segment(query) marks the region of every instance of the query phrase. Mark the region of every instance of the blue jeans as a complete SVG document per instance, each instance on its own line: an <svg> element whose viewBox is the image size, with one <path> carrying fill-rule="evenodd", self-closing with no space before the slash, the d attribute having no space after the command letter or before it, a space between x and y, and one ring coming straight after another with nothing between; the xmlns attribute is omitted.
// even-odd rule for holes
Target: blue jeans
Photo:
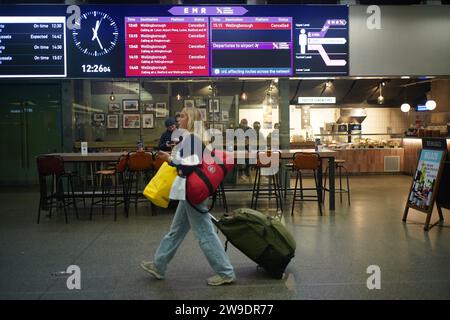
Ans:
<svg viewBox="0 0 450 320"><path fill-rule="evenodd" d="M155 266L160 274L164 275L166 271L167 265L172 259L181 243L192 226L194 233L204 254L215 273L228 278L235 278L234 270L226 254L218 236L215 231L210 216L206 213L202 214L191 207L187 201L179 201L179 203L169 231L163 238L155 254L154 259ZM206 201L196 207L201 211L207 211Z"/></svg>

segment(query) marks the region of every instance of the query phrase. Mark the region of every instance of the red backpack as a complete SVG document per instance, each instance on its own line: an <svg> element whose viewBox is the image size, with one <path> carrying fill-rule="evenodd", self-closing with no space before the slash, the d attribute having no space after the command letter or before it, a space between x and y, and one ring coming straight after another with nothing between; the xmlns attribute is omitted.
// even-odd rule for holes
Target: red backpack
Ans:
<svg viewBox="0 0 450 320"><path fill-rule="evenodd" d="M213 150L210 155L203 156L202 163L194 168L193 172L188 177L186 183L186 196L189 203L195 205L200 204L215 192L224 179L227 174L233 170L234 164L234 158L232 153L217 150Z"/></svg>

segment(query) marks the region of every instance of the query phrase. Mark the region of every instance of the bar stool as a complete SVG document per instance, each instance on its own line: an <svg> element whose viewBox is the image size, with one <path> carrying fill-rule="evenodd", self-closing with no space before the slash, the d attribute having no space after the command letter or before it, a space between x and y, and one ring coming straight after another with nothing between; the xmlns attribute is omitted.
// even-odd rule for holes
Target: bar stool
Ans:
<svg viewBox="0 0 450 320"><path fill-rule="evenodd" d="M295 183L293 199L292 204L291 215L293 215L295 203L297 201L317 201L319 206L320 215L322 215L322 205L320 197L321 193L320 188L318 181L316 172L321 169L321 160L319 154L315 153L306 153L298 152L293 155L293 167L296 172L296 179ZM301 170L311 170L314 176L315 188L304 188L303 186L302 175ZM316 190L317 196L311 195L306 195L302 192L306 190ZM297 189L300 191L300 197L297 196ZM300 189L297 188L298 187L299 177L300 179Z"/></svg>
<svg viewBox="0 0 450 320"><path fill-rule="evenodd" d="M293 163L285 163L284 166L285 167L284 174L284 199L286 202L287 196L288 188L290 188L290 180L291 176L290 173L294 171L294 168Z"/></svg>
<svg viewBox="0 0 450 320"><path fill-rule="evenodd" d="M282 194L279 177L279 171L281 155L281 151L257 151L257 162L255 168L256 170L254 183L252 192L251 207L256 210L258 199L263 198L269 199L275 197L276 201L277 209L283 211L282 202ZM268 177L268 188L261 192L261 175L262 169L270 174L262 174ZM260 162L262 156L266 157L266 159L270 159L274 155L279 159L274 165L271 160L268 164ZM276 169L271 166L276 165Z"/></svg>
<svg viewBox="0 0 450 320"><path fill-rule="evenodd" d="M350 206L350 193L349 176L349 172L345 166L344 167L345 160L341 159L336 159L335 162L335 172L338 174L339 178L339 188L335 188L335 192L340 194L340 201L342 204L342 193L347 193L348 199L348 203ZM323 192L323 201L325 201L325 191L329 191L330 190L326 187L328 172L329 168L327 167L325 171L324 183ZM342 174L343 176L342 170L344 170L344 174L346 178L346 189L342 189Z"/></svg>
<svg viewBox="0 0 450 320"><path fill-rule="evenodd" d="M127 209L126 211L128 216L129 207L132 200L134 197L135 210L137 213L138 198L141 193L139 190L139 183L141 179L145 185L149 182L152 177L154 172L153 169L153 154L142 151L137 151L135 152L129 153L127 166L128 168L127 191L127 198L126 203ZM133 188L133 182L135 185L135 193L130 192ZM148 202L146 198L144 202Z"/></svg>
<svg viewBox="0 0 450 320"><path fill-rule="evenodd" d="M114 207L114 221L117 221L117 206L123 203L126 215L128 218L127 195L127 191L125 177L125 171L127 167L128 155L121 155L119 158L114 168L97 171L95 176L99 183L101 191L101 199L95 202L96 182L95 180L94 182L90 212L90 220L92 220L94 206L101 205L102 213L102 217L104 214L105 207ZM122 184L122 192L123 200L118 200L118 185ZM115 198L110 204L110 198ZM114 194L111 194L112 190Z"/></svg>
<svg viewBox="0 0 450 320"><path fill-rule="evenodd" d="M211 211L213 207L215 203L216 202L221 202L222 206L227 214L228 212L228 206L225 192L224 187L222 182L218 187L215 193L212 197L213 198L213 202L210 208Z"/></svg>
<svg viewBox="0 0 450 320"><path fill-rule="evenodd" d="M64 166L64 160L59 156L38 156L36 159L39 179L40 191L40 198L38 211L37 224L40 222L40 215L41 209L44 210L49 211L49 218L51 218L52 210L53 207L58 208L58 206L63 208L65 216L65 222L68 223L67 208L68 206L73 205L77 219L79 218L76 203L73 184L73 177L78 173L74 172L66 172ZM63 187L63 179L67 178L67 187L70 194L71 201L67 202ZM52 184L50 193L48 193L47 182L47 177L51 177ZM53 200L55 200L55 204L53 204Z"/></svg>

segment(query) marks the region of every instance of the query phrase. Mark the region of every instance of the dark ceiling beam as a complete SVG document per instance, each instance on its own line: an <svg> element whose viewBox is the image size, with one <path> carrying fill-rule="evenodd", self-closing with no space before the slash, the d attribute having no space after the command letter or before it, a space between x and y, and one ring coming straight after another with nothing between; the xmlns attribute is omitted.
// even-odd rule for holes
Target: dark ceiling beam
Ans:
<svg viewBox="0 0 450 320"><path fill-rule="evenodd" d="M345 100L348 96L356 84L357 82L357 80L353 80L353 81L350 87L342 98L340 99L339 104L345 103Z"/></svg>
<svg viewBox="0 0 450 320"><path fill-rule="evenodd" d="M298 80L298 81L295 93L294 94L290 101L290 104L296 104L294 98L295 100L295 98L297 95L299 91L299 90L302 80Z"/></svg>

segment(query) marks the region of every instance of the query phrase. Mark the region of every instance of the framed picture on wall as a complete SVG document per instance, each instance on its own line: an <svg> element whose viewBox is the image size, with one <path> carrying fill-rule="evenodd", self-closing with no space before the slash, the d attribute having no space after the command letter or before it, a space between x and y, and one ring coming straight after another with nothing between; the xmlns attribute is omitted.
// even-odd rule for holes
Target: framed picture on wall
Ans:
<svg viewBox="0 0 450 320"><path fill-rule="evenodd" d="M220 124L216 123L213 125L214 130L215 128L217 133L217 131L220 131L222 134L223 132L223 128L224 130L223 124L219 123Z"/></svg>
<svg viewBox="0 0 450 320"><path fill-rule="evenodd" d="M105 114L103 113L94 113L93 116L93 120L96 122L104 122L105 120Z"/></svg>
<svg viewBox="0 0 450 320"><path fill-rule="evenodd" d="M107 128L110 129L118 129L119 127L119 122L118 124L119 118L120 117L116 114L108 114L107 117Z"/></svg>
<svg viewBox="0 0 450 320"><path fill-rule="evenodd" d="M222 111L222 121L226 122L229 121L229 112L227 111Z"/></svg>
<svg viewBox="0 0 450 320"><path fill-rule="evenodd" d="M123 117L123 126L121 126L125 129L139 129L140 127L140 114L124 114Z"/></svg>
<svg viewBox="0 0 450 320"><path fill-rule="evenodd" d="M146 113L155 111L154 106L154 104L152 103L144 103L143 106L143 112L147 112Z"/></svg>
<svg viewBox="0 0 450 320"><path fill-rule="evenodd" d="M123 110L124 112L137 111L139 110L139 107L138 100L124 100L122 101L123 105Z"/></svg>
<svg viewBox="0 0 450 320"><path fill-rule="evenodd" d="M164 102L158 102L160 103L156 103L156 117L158 118L162 118L166 117L167 113L166 107L166 103Z"/></svg>
<svg viewBox="0 0 450 320"><path fill-rule="evenodd" d="M221 111L220 110L219 99L210 99L209 102L209 112L213 113L217 113Z"/></svg>
<svg viewBox="0 0 450 320"><path fill-rule="evenodd" d="M208 111L204 108L200 108L198 109L201 115L202 122L203 121L207 121L207 112L205 111Z"/></svg>
<svg viewBox="0 0 450 320"><path fill-rule="evenodd" d="M220 117L220 113L209 113L209 121L212 121L217 122L221 121Z"/></svg>
<svg viewBox="0 0 450 320"><path fill-rule="evenodd" d="M184 107L187 108L191 108L195 106L195 104L194 100L184 100Z"/></svg>
<svg viewBox="0 0 450 320"><path fill-rule="evenodd" d="M154 128L154 121L153 114L143 114L142 117L142 124L144 129L147 128Z"/></svg>
<svg viewBox="0 0 450 320"><path fill-rule="evenodd" d="M108 107L108 111L111 112L120 112L121 110L121 108L120 103L114 102L110 102L112 103L109 103Z"/></svg>
<svg viewBox="0 0 450 320"><path fill-rule="evenodd" d="M195 101L195 106L198 108L205 107L206 109L206 105L207 106L204 98L196 98Z"/></svg>

